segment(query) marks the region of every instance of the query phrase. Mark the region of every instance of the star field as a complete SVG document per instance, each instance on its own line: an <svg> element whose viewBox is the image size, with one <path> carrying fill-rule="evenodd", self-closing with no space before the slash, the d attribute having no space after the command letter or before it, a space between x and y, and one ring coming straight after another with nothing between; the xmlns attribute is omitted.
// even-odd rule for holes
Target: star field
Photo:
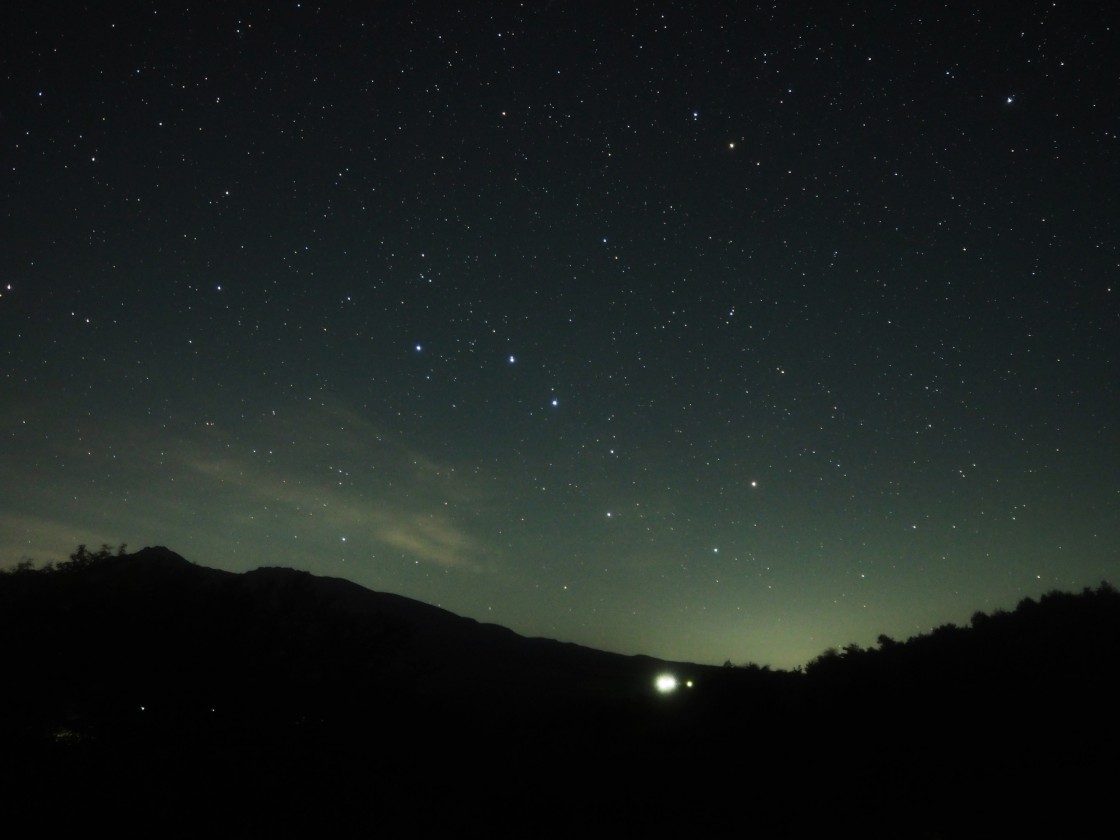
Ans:
<svg viewBox="0 0 1120 840"><path fill-rule="evenodd" d="M1117 15L1106 4L1023 2L1012 9L953 2L928 6L639 2L603 8L560 3L394 4L230 3L214 8L108 3L76 13L13 8L4 13L0 259L0 562L59 559L80 543L164 544L198 563L236 570L283 564L412 597L516 630L626 652L705 662L750 661L792 668L831 646L909 635L1056 588L1075 589L1120 577L1120 271Z"/></svg>

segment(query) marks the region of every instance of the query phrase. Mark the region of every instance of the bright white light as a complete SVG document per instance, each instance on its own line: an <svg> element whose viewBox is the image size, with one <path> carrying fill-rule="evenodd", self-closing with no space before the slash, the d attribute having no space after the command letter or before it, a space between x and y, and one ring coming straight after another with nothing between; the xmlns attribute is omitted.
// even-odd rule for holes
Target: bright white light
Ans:
<svg viewBox="0 0 1120 840"><path fill-rule="evenodd" d="M656 677L655 685L658 692L663 693L670 693L676 690L678 686L678 682L675 676L668 674L663 674Z"/></svg>

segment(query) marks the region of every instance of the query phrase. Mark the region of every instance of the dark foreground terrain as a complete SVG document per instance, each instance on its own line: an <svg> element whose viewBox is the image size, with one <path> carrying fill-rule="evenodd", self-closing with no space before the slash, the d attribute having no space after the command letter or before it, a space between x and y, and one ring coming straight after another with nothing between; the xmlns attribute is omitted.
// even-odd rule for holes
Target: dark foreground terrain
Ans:
<svg viewBox="0 0 1120 840"><path fill-rule="evenodd" d="M840 833L860 837L1109 836L1116 823L1120 596L1109 587L1023 601L1013 613L977 614L968 628L944 627L915 639L825 654L799 673L689 665L613 654L516 634L397 596L372 592L350 583L275 567L240 575L199 567L163 548L117 556L82 551L57 568L0 574L0 627L4 646L0 714L0 819L46 836L64 829L113 831L116 836L317 837L430 836L434 831L524 837L670 836L812 837ZM658 694L653 680L668 671L683 682L677 692Z"/></svg>

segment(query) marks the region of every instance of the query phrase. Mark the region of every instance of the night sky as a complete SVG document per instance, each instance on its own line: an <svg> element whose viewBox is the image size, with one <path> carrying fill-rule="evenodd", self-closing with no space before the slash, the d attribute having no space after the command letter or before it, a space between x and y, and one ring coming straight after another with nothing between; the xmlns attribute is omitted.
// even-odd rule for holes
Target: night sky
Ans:
<svg viewBox="0 0 1120 840"><path fill-rule="evenodd" d="M5 3L0 20L0 564L64 559L78 544L166 545L196 563L237 571L282 564L395 592L528 634L674 659L797 666L832 646L908 636L1055 589L1076 590L1120 577L1120 16L1111 3L556 2L516 3Z"/></svg>

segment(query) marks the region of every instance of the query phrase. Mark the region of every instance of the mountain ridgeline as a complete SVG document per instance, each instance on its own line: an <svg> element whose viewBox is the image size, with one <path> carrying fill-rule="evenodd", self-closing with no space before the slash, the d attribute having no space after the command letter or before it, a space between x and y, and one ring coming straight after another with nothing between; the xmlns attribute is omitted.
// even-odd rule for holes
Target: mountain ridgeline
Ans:
<svg viewBox="0 0 1120 840"><path fill-rule="evenodd" d="M1078 594L1052 593L990 616L977 612L967 629L948 625L901 643L882 636L875 648L829 651L798 671L706 666L613 654L545 639L531 639L399 596L373 592L349 582L276 567L236 575L195 565L163 547L116 554L79 549L68 562L38 570L26 564L0 575L0 617L7 688L0 692L3 784L20 819L39 819L44 829L67 823L147 826L160 835L367 836L375 830L475 828L517 836L598 836L620 830L663 828L716 833L734 825L764 836L811 836L825 828L858 827L864 836L985 836L1045 827L1073 836L1114 791L1116 780L1120 595L1107 584ZM667 673L678 679L676 691L658 692L654 681Z"/></svg>

